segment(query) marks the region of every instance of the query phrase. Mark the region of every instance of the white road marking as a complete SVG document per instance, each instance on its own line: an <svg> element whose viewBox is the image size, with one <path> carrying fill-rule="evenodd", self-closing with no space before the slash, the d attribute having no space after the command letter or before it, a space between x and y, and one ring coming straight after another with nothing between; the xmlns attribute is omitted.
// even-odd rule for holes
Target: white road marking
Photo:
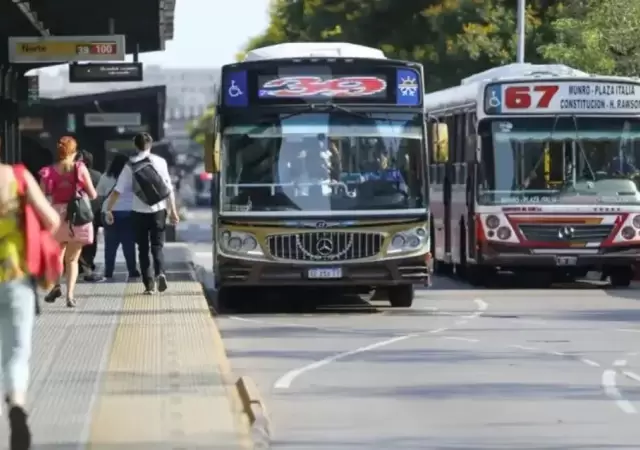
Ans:
<svg viewBox="0 0 640 450"><path fill-rule="evenodd" d="M374 343L348 351L339 353L292 370L286 373L277 380L274 385L274 389L288 389L295 379L304 374L323 367L340 360L351 356L363 353L394 344L402 341L421 336L432 334L438 334L449 330L449 328L439 328L424 332L413 333L395 337ZM488 308L488 304L480 299L474 299L478 309L472 318L477 318Z"/></svg>
<svg viewBox="0 0 640 450"><path fill-rule="evenodd" d="M558 351L552 351L551 354L553 354L553 355L562 357L567 356L565 353Z"/></svg>
<svg viewBox="0 0 640 450"><path fill-rule="evenodd" d="M336 354L324 359L312 363L297 369L288 372L277 380L273 387L277 389L285 389L289 388L294 380L303 374L317 369L344 358L376 349L409 339L418 335L417 332L413 334L399 336L362 347L349 351Z"/></svg>
<svg viewBox="0 0 640 450"><path fill-rule="evenodd" d="M633 329L619 328L614 330L614 331L625 332L627 332L640 333L640 329Z"/></svg>
<svg viewBox="0 0 640 450"><path fill-rule="evenodd" d="M473 343L478 343L479 341L478 339L461 337L453 336L446 336L439 339L446 340L461 341Z"/></svg>
<svg viewBox="0 0 640 450"><path fill-rule="evenodd" d="M636 374L635 372L629 371L623 371L622 373L627 377L635 381L640 382L640 375Z"/></svg>
<svg viewBox="0 0 640 450"><path fill-rule="evenodd" d="M512 348L527 351L539 351L537 348L528 346L518 345L509 345L510 348Z"/></svg>
<svg viewBox="0 0 640 450"><path fill-rule="evenodd" d="M627 365L627 361L625 360L615 360L613 364L614 367L624 367Z"/></svg>
<svg viewBox="0 0 640 450"><path fill-rule="evenodd" d="M601 381L606 395L615 402L616 405L624 412L628 414L637 414L637 411L633 404L624 398L617 386L616 382L617 372L610 369L603 372Z"/></svg>
<svg viewBox="0 0 640 450"><path fill-rule="evenodd" d="M590 359L585 358L581 358L580 361L590 366L595 367L600 367L600 364L597 362Z"/></svg>

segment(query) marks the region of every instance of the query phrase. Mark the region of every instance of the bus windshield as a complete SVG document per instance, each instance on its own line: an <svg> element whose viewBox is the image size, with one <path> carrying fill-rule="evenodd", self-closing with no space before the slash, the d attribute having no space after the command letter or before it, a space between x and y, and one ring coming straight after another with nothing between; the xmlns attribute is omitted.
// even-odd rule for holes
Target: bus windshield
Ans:
<svg viewBox="0 0 640 450"><path fill-rule="evenodd" d="M425 209L427 204L424 175L425 171L423 131L421 114L383 113L333 111L321 113L311 112L272 114L249 119L237 119L225 127L222 133L221 212L305 212L391 210Z"/></svg>
<svg viewBox="0 0 640 450"><path fill-rule="evenodd" d="M479 126L482 142L478 202L483 204L544 203L574 204L605 203L621 203L640 204L640 192L638 188L640 177L637 161L640 161L640 121L634 118L558 116L544 117L514 118L486 121Z"/></svg>

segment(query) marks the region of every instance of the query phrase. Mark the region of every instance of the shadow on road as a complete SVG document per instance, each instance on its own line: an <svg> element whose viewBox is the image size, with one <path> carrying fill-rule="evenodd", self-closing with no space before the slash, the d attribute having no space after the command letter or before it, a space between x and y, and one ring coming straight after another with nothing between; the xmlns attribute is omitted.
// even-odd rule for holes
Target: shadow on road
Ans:
<svg viewBox="0 0 640 450"><path fill-rule="evenodd" d="M265 289L251 289L244 292L224 307L214 301L218 315L285 314L295 315L306 314L331 314L340 313L363 314L374 314L382 312L379 308L368 301L365 297L357 295L344 295L340 291L320 289L309 290L303 289L281 290L277 291Z"/></svg>

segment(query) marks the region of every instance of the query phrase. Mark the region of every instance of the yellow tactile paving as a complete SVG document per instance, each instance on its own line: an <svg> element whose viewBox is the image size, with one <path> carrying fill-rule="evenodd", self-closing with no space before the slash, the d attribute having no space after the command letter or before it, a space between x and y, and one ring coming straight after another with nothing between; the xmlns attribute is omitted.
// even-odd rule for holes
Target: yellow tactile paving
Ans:
<svg viewBox="0 0 640 450"><path fill-rule="evenodd" d="M144 448L236 448L239 440L237 417L230 412L225 418L219 412L229 410L229 399L220 378L221 343L199 284L195 282L174 282L166 293L152 296L143 295L140 283L130 284L126 290L122 314L105 371L105 380L94 410L88 448Z"/></svg>

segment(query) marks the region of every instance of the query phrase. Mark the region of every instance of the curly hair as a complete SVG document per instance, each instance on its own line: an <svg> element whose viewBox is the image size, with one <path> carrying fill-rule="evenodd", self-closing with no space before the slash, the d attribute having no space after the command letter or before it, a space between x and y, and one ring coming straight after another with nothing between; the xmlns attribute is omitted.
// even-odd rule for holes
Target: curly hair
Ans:
<svg viewBox="0 0 640 450"><path fill-rule="evenodd" d="M77 153L77 142L74 137L68 136L63 136L58 140L57 145L58 160L61 161L73 156Z"/></svg>

